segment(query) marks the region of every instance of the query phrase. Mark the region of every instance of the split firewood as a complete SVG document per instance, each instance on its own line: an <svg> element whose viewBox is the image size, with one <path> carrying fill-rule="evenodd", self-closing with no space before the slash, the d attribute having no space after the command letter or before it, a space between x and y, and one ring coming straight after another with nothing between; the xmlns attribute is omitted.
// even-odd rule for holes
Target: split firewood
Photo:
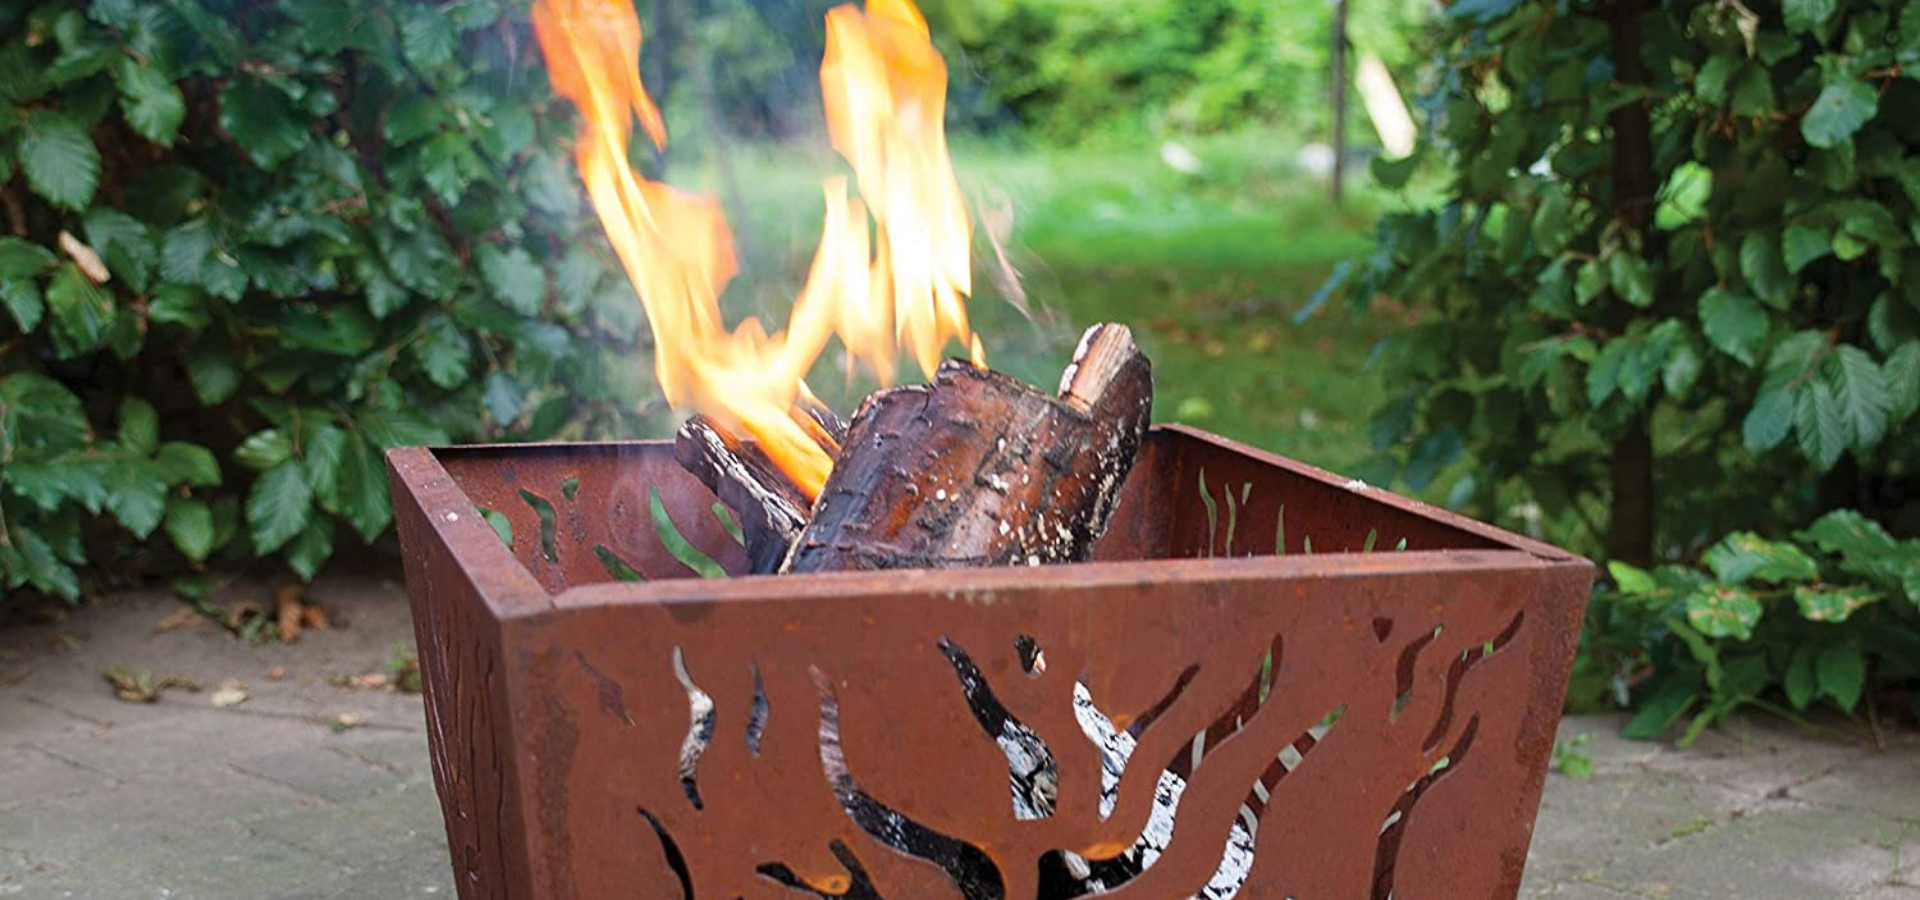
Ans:
<svg viewBox="0 0 1920 900"><path fill-rule="evenodd" d="M810 504L804 493L755 445L743 442L703 415L690 419L678 432L675 444L676 460L705 484L733 512L740 525L753 574L769 574L777 571L806 523Z"/></svg>
<svg viewBox="0 0 1920 900"><path fill-rule="evenodd" d="M1151 411L1151 367L1123 325L1098 325L1087 332L1063 378L1059 396L1049 396L1014 379L955 359L942 365L931 385L896 388L870 396L853 420L839 457L783 570L795 572L905 568L945 568L1083 561L1104 531L1143 438Z"/></svg>

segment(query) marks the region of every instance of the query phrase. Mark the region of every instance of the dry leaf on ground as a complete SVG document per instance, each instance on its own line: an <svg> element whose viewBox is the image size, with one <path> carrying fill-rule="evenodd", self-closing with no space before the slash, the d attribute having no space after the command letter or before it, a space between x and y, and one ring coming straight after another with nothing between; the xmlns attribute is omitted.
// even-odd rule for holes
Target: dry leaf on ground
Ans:
<svg viewBox="0 0 1920 900"><path fill-rule="evenodd" d="M164 633L194 627L204 621L204 617L196 609L186 606L181 606L157 623L154 628L155 632Z"/></svg>
<svg viewBox="0 0 1920 900"><path fill-rule="evenodd" d="M358 715L349 713L341 713L329 720L329 727L336 732L343 732L357 728L365 724L364 718Z"/></svg>
<svg viewBox="0 0 1920 900"><path fill-rule="evenodd" d="M218 708L228 708L236 706L246 701L249 695L243 683L235 679L226 679L213 692L210 697L211 704Z"/></svg>
<svg viewBox="0 0 1920 900"><path fill-rule="evenodd" d="M276 620L280 639L283 643L292 643L297 641L301 634L304 615L304 606L302 602L304 588L297 584L285 584L275 591Z"/></svg>
<svg viewBox="0 0 1920 900"><path fill-rule="evenodd" d="M285 667L276 665L268 671L266 677L271 681L282 681L286 676L286 671Z"/></svg>
<svg viewBox="0 0 1920 900"><path fill-rule="evenodd" d="M132 703L152 703L157 701L164 690L177 689L197 692L202 689L200 684L192 679L179 676L163 676L157 677L148 671L134 672L121 667L114 667L105 671L103 675L113 688L118 699Z"/></svg>

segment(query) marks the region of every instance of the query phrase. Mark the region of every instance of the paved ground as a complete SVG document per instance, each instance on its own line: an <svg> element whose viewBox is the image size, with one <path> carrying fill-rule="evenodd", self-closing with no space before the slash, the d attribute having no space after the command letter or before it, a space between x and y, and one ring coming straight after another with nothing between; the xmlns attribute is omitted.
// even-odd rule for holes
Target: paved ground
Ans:
<svg viewBox="0 0 1920 900"><path fill-rule="evenodd" d="M0 898L84 898L88 900L383 900L453 894L417 697L339 685L340 680L383 670L397 642L412 640L400 587L389 581L333 579L311 592L344 627L308 636L293 646L245 645L209 624L162 632L155 630L179 605L159 595L135 595L53 622L0 629ZM1618 719L1569 719L1562 736L1590 735L1595 774L1581 781L1554 774L1547 788L1524 894L1570 900L1745 898L1920 900L1920 735L1893 735L1881 751L1844 723L1818 737L1760 718L1706 737L1689 752L1614 738ZM190 677L207 686L201 693L169 692L151 706L117 701L101 672L112 667ZM249 699L235 707L214 707L211 689L230 677L244 682ZM240 582L214 599L268 601L265 585ZM358 727L339 729L342 714L356 718Z"/></svg>

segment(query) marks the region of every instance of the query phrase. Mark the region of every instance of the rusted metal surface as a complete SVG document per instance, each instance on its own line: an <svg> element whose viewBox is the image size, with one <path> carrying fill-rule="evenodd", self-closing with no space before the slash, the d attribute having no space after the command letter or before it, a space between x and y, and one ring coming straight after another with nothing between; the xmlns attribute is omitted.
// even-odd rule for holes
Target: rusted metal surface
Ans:
<svg viewBox="0 0 1920 900"><path fill-rule="evenodd" d="M1126 900L1237 896L1247 898L1512 897L1517 890L1591 572L1577 557L1284 460L1178 428L1151 433L1094 563L1069 566L698 579L667 550L648 510L654 490L681 534L734 572L747 558L712 511L713 499L662 444L403 450L389 456L423 661L434 763L462 898L766 898L808 896L918 900L1060 897L1063 851L1095 863L1131 848L1147 827L1166 771L1184 784L1164 852L1111 893ZM1038 737L1057 785L1046 815L1017 814L1009 751L983 727L983 695L1001 718ZM1075 712L1076 690L1136 743L1104 811L1101 753ZM1214 883L1233 833L1250 835L1251 864L1226 888ZM476 503L512 521L510 549L480 517ZM646 580L623 584L603 561L609 554ZM1273 556L1283 503L1287 556Z"/></svg>

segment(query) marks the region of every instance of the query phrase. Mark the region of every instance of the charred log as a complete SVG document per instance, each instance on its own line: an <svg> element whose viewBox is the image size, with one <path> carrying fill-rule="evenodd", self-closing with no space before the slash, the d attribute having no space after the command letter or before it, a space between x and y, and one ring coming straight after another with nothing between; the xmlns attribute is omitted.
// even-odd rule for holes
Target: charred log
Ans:
<svg viewBox="0 0 1920 900"><path fill-rule="evenodd" d="M676 436L675 455L681 466L699 478L735 514L741 526L745 547L755 575L776 572L806 523L810 504L804 494L757 446L740 441L705 417L695 416L682 427Z"/></svg>

